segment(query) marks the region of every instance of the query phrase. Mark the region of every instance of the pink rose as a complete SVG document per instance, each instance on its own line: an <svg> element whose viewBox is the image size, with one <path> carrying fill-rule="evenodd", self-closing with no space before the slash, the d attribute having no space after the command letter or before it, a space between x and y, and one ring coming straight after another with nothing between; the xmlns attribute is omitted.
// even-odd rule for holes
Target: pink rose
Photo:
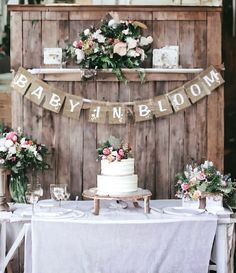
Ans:
<svg viewBox="0 0 236 273"><path fill-rule="evenodd" d="M119 42L115 44L113 49L113 53L115 53L121 56L125 56L127 52L127 44L123 42Z"/></svg>
<svg viewBox="0 0 236 273"><path fill-rule="evenodd" d="M189 184L185 183L181 185L182 190L187 191L189 188Z"/></svg>
<svg viewBox="0 0 236 273"><path fill-rule="evenodd" d="M103 150L103 154L106 156L108 156L111 152L109 148L104 148Z"/></svg>
<svg viewBox="0 0 236 273"><path fill-rule="evenodd" d="M17 140L17 133L13 131L11 132L9 132L6 136L6 140L11 140L14 144Z"/></svg>
<svg viewBox="0 0 236 273"><path fill-rule="evenodd" d="M122 149L118 149L117 153L118 153L119 156L124 157L124 150Z"/></svg>
<svg viewBox="0 0 236 273"><path fill-rule="evenodd" d="M197 174L197 179L200 180L205 180L206 179L206 175L202 172L201 172Z"/></svg>
<svg viewBox="0 0 236 273"><path fill-rule="evenodd" d="M83 43L82 41L75 41L74 40L73 45L75 48L80 48L81 50Z"/></svg>

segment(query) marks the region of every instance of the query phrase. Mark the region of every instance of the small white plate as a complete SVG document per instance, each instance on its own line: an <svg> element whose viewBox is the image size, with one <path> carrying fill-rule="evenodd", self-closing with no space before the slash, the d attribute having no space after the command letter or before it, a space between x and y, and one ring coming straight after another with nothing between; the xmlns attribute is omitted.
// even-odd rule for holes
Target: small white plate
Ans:
<svg viewBox="0 0 236 273"><path fill-rule="evenodd" d="M191 216L198 215L203 213L206 211L203 209L198 209L182 207L165 207L167 208L163 208L163 212L167 214L174 215Z"/></svg>

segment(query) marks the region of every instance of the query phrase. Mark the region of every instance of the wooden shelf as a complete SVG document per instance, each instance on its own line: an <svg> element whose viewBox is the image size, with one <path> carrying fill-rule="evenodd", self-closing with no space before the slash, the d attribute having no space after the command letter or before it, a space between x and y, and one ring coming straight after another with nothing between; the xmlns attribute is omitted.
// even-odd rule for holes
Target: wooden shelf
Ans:
<svg viewBox="0 0 236 273"><path fill-rule="evenodd" d="M199 73L204 70L201 68L194 68L188 69L184 68L174 69L163 69L150 68L146 69L122 69L128 81L140 81L139 75L138 71L142 71L146 74L145 81L184 81L192 79L194 75ZM29 72L34 75L36 75L41 79L47 81L82 81L81 77L82 75L82 70L75 68L37 68L33 69L30 69ZM108 69L109 70L98 70L97 74L93 80L98 81L118 81L112 71Z"/></svg>

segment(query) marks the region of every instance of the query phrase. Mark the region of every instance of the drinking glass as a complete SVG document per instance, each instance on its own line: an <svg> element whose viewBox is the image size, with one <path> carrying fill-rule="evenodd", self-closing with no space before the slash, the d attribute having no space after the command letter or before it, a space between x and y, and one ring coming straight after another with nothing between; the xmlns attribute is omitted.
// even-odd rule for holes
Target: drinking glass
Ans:
<svg viewBox="0 0 236 273"><path fill-rule="evenodd" d="M35 206L36 204L43 195L43 189L41 185L42 184L37 183L35 184L27 184L27 187L25 195L27 203L33 204L32 205L32 214L36 213L35 212Z"/></svg>
<svg viewBox="0 0 236 273"><path fill-rule="evenodd" d="M50 190L51 198L54 200L59 201L59 207L61 207L61 201L68 200L70 195L67 190L67 184L50 184Z"/></svg>

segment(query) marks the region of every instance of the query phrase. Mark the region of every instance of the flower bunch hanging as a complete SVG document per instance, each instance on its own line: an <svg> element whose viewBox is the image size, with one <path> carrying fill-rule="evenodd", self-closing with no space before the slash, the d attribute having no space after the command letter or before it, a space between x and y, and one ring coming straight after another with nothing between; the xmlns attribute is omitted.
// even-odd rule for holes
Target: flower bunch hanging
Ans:
<svg viewBox="0 0 236 273"><path fill-rule="evenodd" d="M106 159L107 160L111 162L116 161L121 161L122 159L126 159L130 157L131 157L131 148L128 144L123 142L116 138L112 136L110 138L101 144L97 150L98 154L98 160Z"/></svg>
<svg viewBox="0 0 236 273"><path fill-rule="evenodd" d="M204 163L199 165L195 164L191 164L187 165L183 173L179 173L175 176L177 191L176 196L179 198L184 198L196 200L202 197L208 193L221 193L226 199L235 189L235 182L231 182L230 175L222 175L215 167L211 161L205 161Z"/></svg>
<svg viewBox="0 0 236 273"><path fill-rule="evenodd" d="M66 59L74 58L81 68L86 69L112 69L118 80L124 81L125 77L121 69L124 68L139 68L142 62L146 59L148 50L154 39L150 36L145 37L141 35L142 30L147 28L145 24L137 21L121 21L117 13L113 13L112 16L107 16L98 28L93 26L84 30L79 34L80 38L78 41L75 41L64 50L64 55Z"/></svg>

